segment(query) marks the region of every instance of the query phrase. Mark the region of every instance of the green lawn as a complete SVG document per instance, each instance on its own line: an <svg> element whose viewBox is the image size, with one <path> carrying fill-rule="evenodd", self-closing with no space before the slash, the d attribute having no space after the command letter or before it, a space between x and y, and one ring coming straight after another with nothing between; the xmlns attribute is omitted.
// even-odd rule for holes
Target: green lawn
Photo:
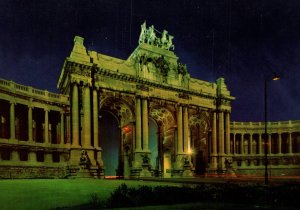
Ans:
<svg viewBox="0 0 300 210"><path fill-rule="evenodd" d="M83 204L89 202L91 194L95 193L104 200L108 198L111 192L116 188L123 183L125 183L130 187L136 187L140 185L155 186L159 185L180 186L180 184L169 183L153 182L148 181L146 182L141 181L119 180L107 180L85 179L30 179L26 180L0 180L0 210L9 209L15 210L32 209L51 209L57 207L63 207Z"/></svg>

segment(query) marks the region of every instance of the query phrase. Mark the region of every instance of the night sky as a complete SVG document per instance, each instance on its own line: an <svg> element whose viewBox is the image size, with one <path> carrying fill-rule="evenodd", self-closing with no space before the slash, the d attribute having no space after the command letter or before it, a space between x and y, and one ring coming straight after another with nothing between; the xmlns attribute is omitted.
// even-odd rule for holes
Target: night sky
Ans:
<svg viewBox="0 0 300 210"><path fill-rule="evenodd" d="M74 35L84 36L86 48L112 56L126 59L137 45L141 24L146 20L148 26L153 25L160 31L165 29L174 36L175 54L180 58L181 62L187 64L188 70L192 77L213 82L220 77L224 77L231 94L237 98L232 105L231 121L264 121L263 95L264 83L264 75L270 76L268 93L269 99L269 120L275 121L282 120L300 120L300 0L189 0L174 1L152 0L134 0L124 1L104 0L86 1L68 0L46 1L0 0L0 77L8 80L42 89L57 92L56 86L64 60L71 53ZM279 74L282 79L275 82L271 80L272 72Z"/></svg>

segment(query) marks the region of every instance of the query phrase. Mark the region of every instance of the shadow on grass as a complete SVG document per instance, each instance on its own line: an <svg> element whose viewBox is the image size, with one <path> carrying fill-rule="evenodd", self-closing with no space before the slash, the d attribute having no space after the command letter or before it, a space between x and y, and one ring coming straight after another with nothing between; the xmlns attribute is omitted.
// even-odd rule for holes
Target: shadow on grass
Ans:
<svg viewBox="0 0 300 210"><path fill-rule="evenodd" d="M89 203L75 207L57 208L55 209L93 209L116 208L122 208L137 207L159 205L163 207L153 207L153 209L226 209L297 209L299 205L298 202L298 196L300 193L300 187L296 185L288 185L288 184L277 186L265 186L242 184L201 184L193 186L184 186L180 187L164 186L151 187L147 186L141 186L137 188L133 188L129 187L125 184L121 184L118 188L113 191L107 200L101 200L97 194L91 194ZM179 208L178 208L172 204L186 204ZM146 209L151 209L150 207Z"/></svg>

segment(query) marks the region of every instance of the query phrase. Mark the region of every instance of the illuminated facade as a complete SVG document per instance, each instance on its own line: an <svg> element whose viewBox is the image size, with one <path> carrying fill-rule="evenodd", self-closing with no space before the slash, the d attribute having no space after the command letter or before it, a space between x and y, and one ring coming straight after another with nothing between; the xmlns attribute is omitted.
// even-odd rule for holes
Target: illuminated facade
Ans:
<svg viewBox="0 0 300 210"><path fill-rule="evenodd" d="M261 170L261 146L260 124L230 123L231 101L235 99L230 95L223 78L219 78L214 84L190 77L185 65L180 63L178 58L174 53L173 37L166 31L159 33L152 26L147 28L145 22L141 27L141 32L138 46L126 61L85 49L83 38L76 36L70 56L66 58L58 83L58 88L62 94L56 94L17 84L10 81L0 80L0 132L0 178L47 177L91 177L102 178L106 176L145 177L188 177L208 173L226 173L226 159L232 160L237 173L245 173L249 168L250 172ZM278 136L271 149L277 152L274 161L286 169L297 169L299 165L296 153L298 146L299 123L296 121L289 123L287 128L284 123L277 125L282 137ZM111 120L115 120L116 128L110 125Z"/></svg>
<svg viewBox="0 0 300 210"><path fill-rule="evenodd" d="M267 151L269 174L277 176L284 175L299 175L300 171L300 121L283 121L279 122L267 122L268 133L267 137L268 141L268 153ZM231 122L230 147L230 153L232 155L238 174L251 174L264 175L264 152L265 124L260 122Z"/></svg>

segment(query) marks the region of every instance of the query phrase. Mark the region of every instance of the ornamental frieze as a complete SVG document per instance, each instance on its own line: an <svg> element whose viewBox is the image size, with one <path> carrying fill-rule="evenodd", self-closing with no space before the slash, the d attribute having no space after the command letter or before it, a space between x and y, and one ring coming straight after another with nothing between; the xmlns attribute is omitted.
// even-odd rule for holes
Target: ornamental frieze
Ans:
<svg viewBox="0 0 300 210"><path fill-rule="evenodd" d="M179 97L179 98L186 99L192 99L192 97L187 94L183 93L180 93L175 95Z"/></svg>
<svg viewBox="0 0 300 210"><path fill-rule="evenodd" d="M147 92L149 91L149 87L144 85L136 85L136 89L144 91L148 91Z"/></svg>

